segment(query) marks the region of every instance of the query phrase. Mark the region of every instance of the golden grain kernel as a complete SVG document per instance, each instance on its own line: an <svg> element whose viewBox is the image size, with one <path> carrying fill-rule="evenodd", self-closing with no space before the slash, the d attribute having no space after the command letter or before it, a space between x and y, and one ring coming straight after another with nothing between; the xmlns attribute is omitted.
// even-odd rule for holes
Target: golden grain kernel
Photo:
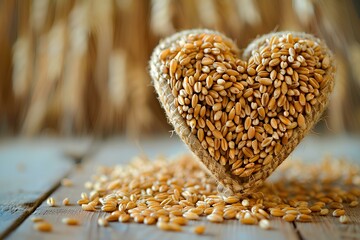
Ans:
<svg viewBox="0 0 360 240"><path fill-rule="evenodd" d="M118 219L118 221L123 223L131 221L130 220L130 215L125 213L124 213L120 215Z"/></svg>
<svg viewBox="0 0 360 240"><path fill-rule="evenodd" d="M47 200L47 205L51 207L57 206L56 205L56 203L54 198L53 197L49 197Z"/></svg>
<svg viewBox="0 0 360 240"><path fill-rule="evenodd" d="M62 202L63 205L66 206L70 205L70 201L69 198L64 198Z"/></svg>
<svg viewBox="0 0 360 240"><path fill-rule="evenodd" d="M98 225L103 227L107 227L109 225L108 221L104 218L99 218L98 221Z"/></svg>
<svg viewBox="0 0 360 240"><path fill-rule="evenodd" d="M63 178L61 181L61 185L65 187L69 187L73 186L73 184L72 180L67 178Z"/></svg>
<svg viewBox="0 0 360 240"><path fill-rule="evenodd" d="M105 217L105 219L109 222L113 222L118 221L118 219L120 215L113 214L115 215L111 214Z"/></svg>
<svg viewBox="0 0 360 240"><path fill-rule="evenodd" d="M218 214L211 214L206 217L208 221L209 220L211 222L219 223L224 221L222 220L224 220L222 216Z"/></svg>
<svg viewBox="0 0 360 240"><path fill-rule="evenodd" d="M357 207L359 204L359 202L355 200L351 202L350 202L349 206L352 207Z"/></svg>
<svg viewBox="0 0 360 240"><path fill-rule="evenodd" d="M323 216L330 214L329 213L329 209L324 208L326 209L321 209L320 211L320 215Z"/></svg>
<svg viewBox="0 0 360 240"><path fill-rule="evenodd" d="M79 221L77 219L73 218L62 218L62 222L65 224L70 225L79 225Z"/></svg>
<svg viewBox="0 0 360 240"><path fill-rule="evenodd" d="M311 222L312 220L312 216L305 214L300 214L296 217L296 221L303 222Z"/></svg>
<svg viewBox="0 0 360 240"><path fill-rule="evenodd" d="M174 218L170 218L170 222L175 223L181 225L187 225L188 221L186 218L182 217L172 217Z"/></svg>
<svg viewBox="0 0 360 240"><path fill-rule="evenodd" d="M337 209L333 211L332 215L335 217L339 217L345 215L345 210L341 209Z"/></svg>
<svg viewBox="0 0 360 240"><path fill-rule="evenodd" d="M279 209L272 209L270 212L271 215L277 217L283 217L285 214L285 212Z"/></svg>
<svg viewBox="0 0 360 240"><path fill-rule="evenodd" d="M193 230L194 233L199 235L204 234L204 233L206 229L207 228L203 225L198 225L194 227Z"/></svg>
<svg viewBox="0 0 360 240"><path fill-rule="evenodd" d="M40 217L32 217L31 220L33 222L39 222L44 221L44 219Z"/></svg>
<svg viewBox="0 0 360 240"><path fill-rule="evenodd" d="M139 223L143 223L145 218L143 217L145 216L140 215L136 215L134 218L134 222Z"/></svg>
<svg viewBox="0 0 360 240"><path fill-rule="evenodd" d="M285 221L290 222L296 221L295 220L297 216L298 215L291 214L287 214L282 217Z"/></svg>
<svg viewBox="0 0 360 240"><path fill-rule="evenodd" d="M250 213L245 213L245 216L241 218L240 217L240 222L243 224L248 225L252 225L257 224L257 219L249 214Z"/></svg>
<svg viewBox="0 0 360 240"><path fill-rule="evenodd" d="M52 230L52 225L50 223L43 221L39 221L41 222L35 222L34 226L33 226L35 230L43 232L51 232Z"/></svg>
<svg viewBox="0 0 360 240"><path fill-rule="evenodd" d="M183 218L184 217L189 220L197 220L199 219L199 215L193 212L188 212L190 211L186 212L183 214Z"/></svg>
<svg viewBox="0 0 360 240"><path fill-rule="evenodd" d="M79 199L77 202L78 205L88 204L90 202L89 199Z"/></svg>
<svg viewBox="0 0 360 240"><path fill-rule="evenodd" d="M339 222L343 224L346 224L350 222L349 216L348 218L346 215L343 215L339 217Z"/></svg>
<svg viewBox="0 0 360 240"><path fill-rule="evenodd" d="M271 229L271 225L269 220L265 219L261 219L259 222L259 226L263 229L267 230Z"/></svg>

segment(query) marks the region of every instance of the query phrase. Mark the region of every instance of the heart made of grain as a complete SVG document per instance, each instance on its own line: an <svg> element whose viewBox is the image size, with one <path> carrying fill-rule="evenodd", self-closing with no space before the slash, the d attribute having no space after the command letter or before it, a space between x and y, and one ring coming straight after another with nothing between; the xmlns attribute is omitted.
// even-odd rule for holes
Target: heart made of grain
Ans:
<svg viewBox="0 0 360 240"><path fill-rule="evenodd" d="M170 121L179 136L219 182L219 190L226 194L239 193L249 193L262 183L286 158L294 149L311 128L319 119L327 104L329 95L333 88L334 74L333 57L324 42L308 34L293 32L274 32L256 39L243 51L242 58L238 57L240 52L232 40L218 32L202 29L180 32L164 40L155 48L150 61L150 71L156 91Z"/></svg>

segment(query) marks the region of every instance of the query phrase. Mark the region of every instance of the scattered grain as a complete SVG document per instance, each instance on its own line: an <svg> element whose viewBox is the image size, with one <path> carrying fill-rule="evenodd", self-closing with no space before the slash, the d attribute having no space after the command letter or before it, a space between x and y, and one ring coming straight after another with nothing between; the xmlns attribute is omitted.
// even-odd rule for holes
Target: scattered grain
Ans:
<svg viewBox="0 0 360 240"><path fill-rule="evenodd" d="M69 187L73 186L73 184L72 180L67 178L63 178L61 181L61 185L65 187Z"/></svg>
<svg viewBox="0 0 360 240"><path fill-rule="evenodd" d="M62 202L63 205L66 206L70 205L70 201L69 198L64 198Z"/></svg>
<svg viewBox="0 0 360 240"><path fill-rule="evenodd" d="M51 232L52 230L52 225L50 223L43 221L39 221L41 222L36 222L33 227L34 227L35 230L43 232Z"/></svg>
<svg viewBox="0 0 360 240"><path fill-rule="evenodd" d="M339 217L345 215L345 210L341 209L337 209L333 211L332 215L335 217Z"/></svg>
<svg viewBox="0 0 360 240"><path fill-rule="evenodd" d="M109 225L108 221L104 218L99 218L98 221L98 225L103 227L107 227Z"/></svg>
<svg viewBox="0 0 360 240"><path fill-rule="evenodd" d="M64 224L71 225L79 225L79 221L77 219L73 218L63 218L62 221Z"/></svg>
<svg viewBox="0 0 360 240"><path fill-rule="evenodd" d="M199 235L204 234L204 233L206 229L207 228L203 225L198 225L193 228L193 232Z"/></svg>
<svg viewBox="0 0 360 240"><path fill-rule="evenodd" d="M259 222L259 226L263 229L267 230L271 229L271 225L269 220L265 219L261 219Z"/></svg>
<svg viewBox="0 0 360 240"><path fill-rule="evenodd" d="M53 197L49 197L47 200L47 205L51 207L57 206L56 205L56 203L54 198Z"/></svg>
<svg viewBox="0 0 360 240"><path fill-rule="evenodd" d="M39 222L44 221L44 219L40 217L32 217L31 220L33 222Z"/></svg>
<svg viewBox="0 0 360 240"><path fill-rule="evenodd" d="M343 215L339 217L339 222L343 224L346 224L350 222L349 216L348 218L346 215Z"/></svg>

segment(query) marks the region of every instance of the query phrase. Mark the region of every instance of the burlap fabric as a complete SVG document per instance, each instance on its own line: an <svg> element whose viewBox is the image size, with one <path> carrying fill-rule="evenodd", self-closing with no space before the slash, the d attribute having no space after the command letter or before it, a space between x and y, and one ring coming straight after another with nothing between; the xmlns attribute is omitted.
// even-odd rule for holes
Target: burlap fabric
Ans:
<svg viewBox="0 0 360 240"><path fill-rule="evenodd" d="M266 178L283 162L305 136L320 118L328 102L329 96L333 88L334 82L334 66L328 68L325 77L327 84L322 90L318 99L318 104L314 106L310 114L305 117L307 129L296 128L287 145L283 147L280 153L273 159L271 163L265 166L259 171L253 174L248 177L242 178L232 175L230 171L226 167L221 165L211 157L208 151L202 147L196 136L192 134L189 127L174 105L174 97L169 86L167 77L162 74L159 53L181 39L185 39L190 34L209 33L221 35L224 38L229 38L218 32L205 29L197 29L195 30L189 30L177 33L163 40L154 50L150 62L150 72L153 82L155 88L162 106L165 110L168 120L172 125L179 136L194 154L198 161L202 163L208 171L219 183L218 190L225 195L229 195L235 193L241 193L243 194L250 193L263 183ZM257 48L263 44L275 34L283 34L288 32L275 32L260 37L254 40L243 52L243 60L247 60L251 55L252 50ZM312 40L320 44L330 58L333 65L333 56L331 52L327 47L325 43L309 34L303 33L292 32L293 36Z"/></svg>

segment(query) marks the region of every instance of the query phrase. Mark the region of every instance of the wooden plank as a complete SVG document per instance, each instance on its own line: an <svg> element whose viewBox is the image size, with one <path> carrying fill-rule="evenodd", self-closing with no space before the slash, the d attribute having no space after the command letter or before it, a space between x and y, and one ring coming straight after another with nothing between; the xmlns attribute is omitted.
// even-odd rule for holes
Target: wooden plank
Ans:
<svg viewBox="0 0 360 240"><path fill-rule="evenodd" d="M109 228L102 228L97 226L97 219L106 214L98 212L91 213L82 211L79 206L64 207L60 206L54 207L49 207L44 203L31 215L42 217L54 225L54 231L46 234L37 232L32 229L33 223L28 219L14 232L9 237L9 239L65 239L69 238L74 239L179 239L193 240L200 238L191 232L191 227L200 223L204 224L207 228L206 233L201 239L235 239L299 239L292 224L284 222L279 219L272 219L273 230L269 231L263 230L256 226L248 226L242 225L236 220L231 221L221 224L208 223L205 219L191 222L189 226L185 227L183 232L175 233L162 231L153 226L148 226L141 224L132 223L124 224L116 222L111 224ZM176 136L168 140L163 138L147 140L139 144L132 142L128 142L123 139L118 139L105 143L103 147L93 158L87 162L80 168L73 169L70 177L75 184L73 187L61 187L51 195L59 202L65 197L69 197L72 203L76 202L80 197L81 192L86 191L83 186L85 181L90 179L97 165L105 165L110 166L127 163L131 158L144 152L151 158L159 154L164 154L168 156L176 155L187 150ZM73 217L81 220L81 226L71 227L65 225L60 222L63 217Z"/></svg>
<svg viewBox="0 0 360 240"><path fill-rule="evenodd" d="M2 166L0 169L0 239L25 219L30 214L34 211L47 196L52 191L59 185L59 181L73 168L74 162L64 155L63 151L70 142L62 142L62 140L44 138L35 140L25 139L2 140L0 147L0 157Z"/></svg>
<svg viewBox="0 0 360 240"><path fill-rule="evenodd" d="M321 240L336 239L360 239L360 208L353 208L345 207L347 215L351 220L351 222L347 224L342 224L339 222L339 218L336 218L330 215L326 217L315 216L313 222L309 223L302 223L296 222L295 226L298 231L300 236L304 239L317 239Z"/></svg>
<svg viewBox="0 0 360 240"><path fill-rule="evenodd" d="M200 222L191 222L189 227L185 227L185 231L180 233L164 232L157 229L156 227L133 223L127 224L113 223L107 228L98 227L96 222L99 217L106 214L98 212L91 213L82 211L79 206L64 207L60 206L52 208L43 203L32 215L43 217L54 225L54 232L45 234L37 232L32 229L33 223L28 219L14 232L10 235L8 239L62 239L66 238L77 239L182 239L190 240L200 238L190 232L191 226ZM224 224L215 224L202 220L207 227L207 233L200 239L320 239L353 236L351 232L358 234L359 208L351 209L350 217L356 219L351 225L341 225L337 224L338 219L321 217L314 223L287 223L278 218L270 219L274 229L270 231L265 231L256 226L244 226L235 221L228 221ZM125 164L134 156L145 153L151 158L159 154L164 154L168 156L176 155L188 150L176 137L169 139L150 139L139 143L117 139L105 142L98 153L78 168L73 169L70 177L76 184L72 187L61 187L51 195L59 202L65 197L69 197L72 203L76 202L81 192L86 191L83 186L85 181L89 180L94 173L97 165L112 166L116 164ZM360 155L358 148L359 138L341 138L335 140L313 137L307 139L295 152L293 158L301 157L307 161L320 160L325 152L335 156L346 156L350 153L350 158ZM81 226L70 227L61 223L62 217L75 217L81 221ZM329 233L322 236L324 231Z"/></svg>

